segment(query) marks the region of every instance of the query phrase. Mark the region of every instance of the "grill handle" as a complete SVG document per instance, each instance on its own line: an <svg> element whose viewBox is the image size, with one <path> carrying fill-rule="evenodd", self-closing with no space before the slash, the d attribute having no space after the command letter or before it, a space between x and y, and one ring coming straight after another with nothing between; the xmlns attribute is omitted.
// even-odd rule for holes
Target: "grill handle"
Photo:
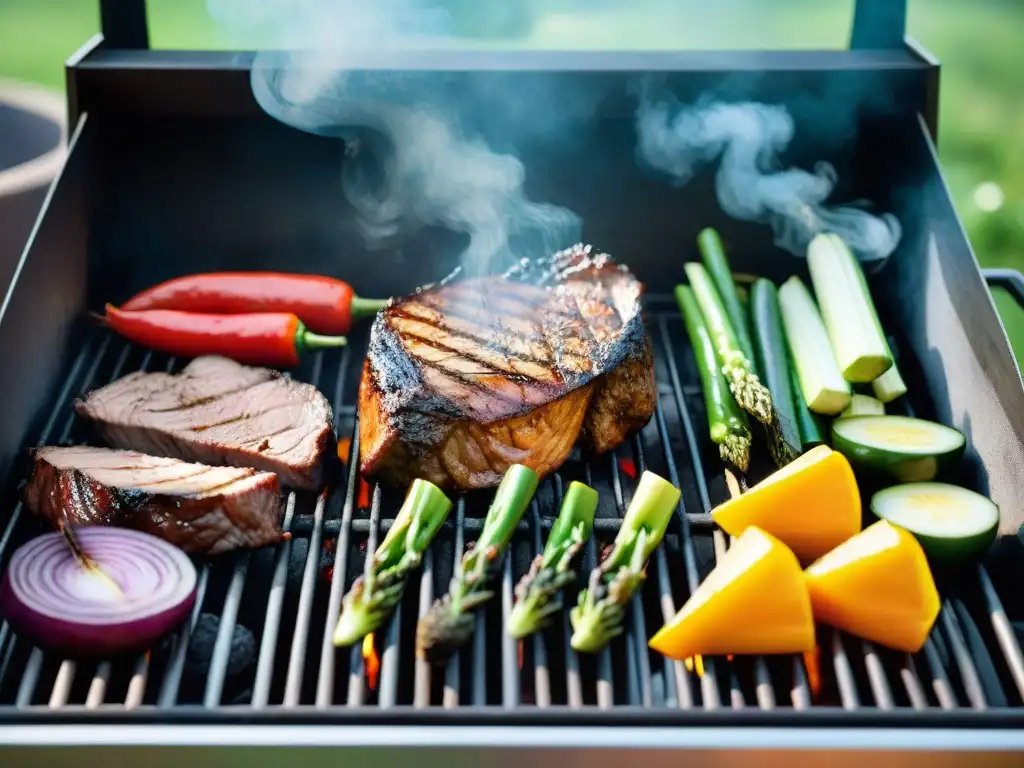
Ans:
<svg viewBox="0 0 1024 768"><path fill-rule="evenodd" d="M1018 270L1007 268L989 268L981 270L989 286L1001 288L1011 295L1020 307L1024 310L1024 274Z"/></svg>
<svg viewBox="0 0 1024 768"><path fill-rule="evenodd" d="M850 49L898 49L903 47L906 24L907 0L856 0L850 39ZM146 5L146 0L99 0L101 29L106 46L111 49L148 49L149 45Z"/></svg>

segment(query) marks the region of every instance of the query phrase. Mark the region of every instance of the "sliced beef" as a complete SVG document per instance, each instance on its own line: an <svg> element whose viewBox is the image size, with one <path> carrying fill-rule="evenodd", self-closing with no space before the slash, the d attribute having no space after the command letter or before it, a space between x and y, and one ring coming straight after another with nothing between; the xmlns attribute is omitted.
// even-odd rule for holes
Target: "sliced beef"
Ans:
<svg viewBox="0 0 1024 768"><path fill-rule="evenodd" d="M248 468L215 467L129 451L84 447L44 447L35 451L33 472L23 494L27 508L49 519L56 526L64 522L74 525L111 525L136 529L160 537L190 553L215 554L241 548L258 548L282 540L280 490L277 475Z"/></svg>
<svg viewBox="0 0 1024 768"><path fill-rule="evenodd" d="M520 462L545 475L560 467L580 437L597 454L615 447L649 420L655 405L653 362L640 304L642 286L624 267L579 245L542 262L525 263L506 276L468 279L424 290L391 303L375 318L360 386L359 401L361 469L364 475L403 485L420 476L446 488L468 489L495 486L509 465Z"/></svg>
<svg viewBox="0 0 1024 768"><path fill-rule="evenodd" d="M332 413L328 401L315 387L286 378L273 370L244 366L222 357L207 356L195 359L179 374L136 372L92 392L75 406L79 414L95 422L105 441L113 447L219 466L249 467L278 473L282 483L301 489L319 488L322 459L332 440Z"/></svg>

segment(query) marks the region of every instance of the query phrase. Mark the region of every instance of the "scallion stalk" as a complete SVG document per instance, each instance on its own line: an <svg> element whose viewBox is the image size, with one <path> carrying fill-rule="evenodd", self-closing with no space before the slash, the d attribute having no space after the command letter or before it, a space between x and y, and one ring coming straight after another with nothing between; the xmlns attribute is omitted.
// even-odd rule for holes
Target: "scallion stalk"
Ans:
<svg viewBox="0 0 1024 768"><path fill-rule="evenodd" d="M701 379L711 439L718 446L722 458L744 472L748 469L752 438L746 414L737 404L720 369L712 341L692 288L686 285L676 285L675 297L686 327Z"/></svg>
<svg viewBox="0 0 1024 768"><path fill-rule="evenodd" d="M573 629L570 645L579 652L597 652L623 631L626 609L632 596L645 580L644 569L648 558L662 540L680 498L680 491L668 481L646 470L642 476L615 540L612 550L592 572L588 581L588 587L580 592L578 602L569 615Z"/></svg>
<svg viewBox="0 0 1024 768"><path fill-rule="evenodd" d="M893 366L880 376L872 381L872 387L875 397L883 403L889 403L907 393L908 389L900 373L897 360L891 351L891 347L888 348L893 361Z"/></svg>
<svg viewBox="0 0 1024 768"><path fill-rule="evenodd" d="M515 638L522 638L546 627L564 607L563 590L577 581L573 565L577 555L591 535L598 502L598 492L583 483L572 482L567 489L559 514L549 535L543 552L534 559L529 570L516 586L515 593L517 600L508 619L508 633Z"/></svg>
<svg viewBox="0 0 1024 768"><path fill-rule="evenodd" d="M475 623L473 611L494 595L488 588L519 522L535 493L539 480L537 473L526 466L517 464L509 467L501 481L486 517L479 537L473 549L464 554L461 561L461 571L451 581L448 592L433 605L417 626L416 646L418 655L434 664L443 664L454 650L466 642L472 634Z"/></svg>
<svg viewBox="0 0 1024 768"><path fill-rule="evenodd" d="M755 351L751 338L750 325L747 314L738 293L736 284L718 232L712 228L705 228L698 235L698 244L703 263L717 290L726 314L735 333L737 343L749 362L754 363Z"/></svg>
<svg viewBox="0 0 1024 768"><path fill-rule="evenodd" d="M375 552L365 571L355 582L342 601L342 609L333 636L334 646L351 645L379 627L400 601L410 573L421 564L423 554L449 514L453 504L438 487L423 479L418 479L413 482L391 528Z"/></svg>

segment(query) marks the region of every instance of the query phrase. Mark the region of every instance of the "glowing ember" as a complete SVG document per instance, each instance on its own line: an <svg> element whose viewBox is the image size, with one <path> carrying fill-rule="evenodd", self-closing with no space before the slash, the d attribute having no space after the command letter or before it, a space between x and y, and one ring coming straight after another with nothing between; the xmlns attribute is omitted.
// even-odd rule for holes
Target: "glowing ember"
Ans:
<svg viewBox="0 0 1024 768"><path fill-rule="evenodd" d="M618 466L621 472L628 476L631 480L635 480L637 475L637 471L635 463L631 458L620 458L618 460Z"/></svg>
<svg viewBox="0 0 1024 768"><path fill-rule="evenodd" d="M364 637L362 648L362 656L364 660L365 672L368 686L370 690L376 690L380 665L380 659L375 647L374 638L374 634L370 633Z"/></svg>

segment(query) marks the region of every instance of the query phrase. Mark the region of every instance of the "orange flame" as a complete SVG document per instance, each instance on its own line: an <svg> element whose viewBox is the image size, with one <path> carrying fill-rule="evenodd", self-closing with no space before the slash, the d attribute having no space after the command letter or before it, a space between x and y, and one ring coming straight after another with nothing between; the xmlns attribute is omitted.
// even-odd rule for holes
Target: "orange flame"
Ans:
<svg viewBox="0 0 1024 768"><path fill-rule="evenodd" d="M807 671L808 683L813 700L820 696L822 686L820 666L820 657L821 651L820 646L815 645L814 650L803 654L805 666Z"/></svg>
<svg viewBox="0 0 1024 768"><path fill-rule="evenodd" d="M520 671L524 668L524 642L521 638L517 643L518 667Z"/></svg>
<svg viewBox="0 0 1024 768"><path fill-rule="evenodd" d="M362 647L362 656L364 660L365 672L368 686L370 690L376 690L380 665L380 659L375 647L374 638L374 634L370 633L364 637Z"/></svg>
<svg viewBox="0 0 1024 768"><path fill-rule="evenodd" d="M346 437L338 439L337 448L337 453L338 457L343 464L347 465L349 457L351 445L351 437Z"/></svg>
<svg viewBox="0 0 1024 768"><path fill-rule="evenodd" d="M369 508L370 504L370 487L361 476L359 479L357 507L361 509Z"/></svg>
<svg viewBox="0 0 1024 768"><path fill-rule="evenodd" d="M632 480L636 480L637 470L633 459L620 457L618 460L619 469Z"/></svg>
<svg viewBox="0 0 1024 768"><path fill-rule="evenodd" d="M702 656L698 655L693 657L690 657L684 660L684 665L688 671L692 672L696 671L697 676L702 678L704 675L704 669Z"/></svg>

